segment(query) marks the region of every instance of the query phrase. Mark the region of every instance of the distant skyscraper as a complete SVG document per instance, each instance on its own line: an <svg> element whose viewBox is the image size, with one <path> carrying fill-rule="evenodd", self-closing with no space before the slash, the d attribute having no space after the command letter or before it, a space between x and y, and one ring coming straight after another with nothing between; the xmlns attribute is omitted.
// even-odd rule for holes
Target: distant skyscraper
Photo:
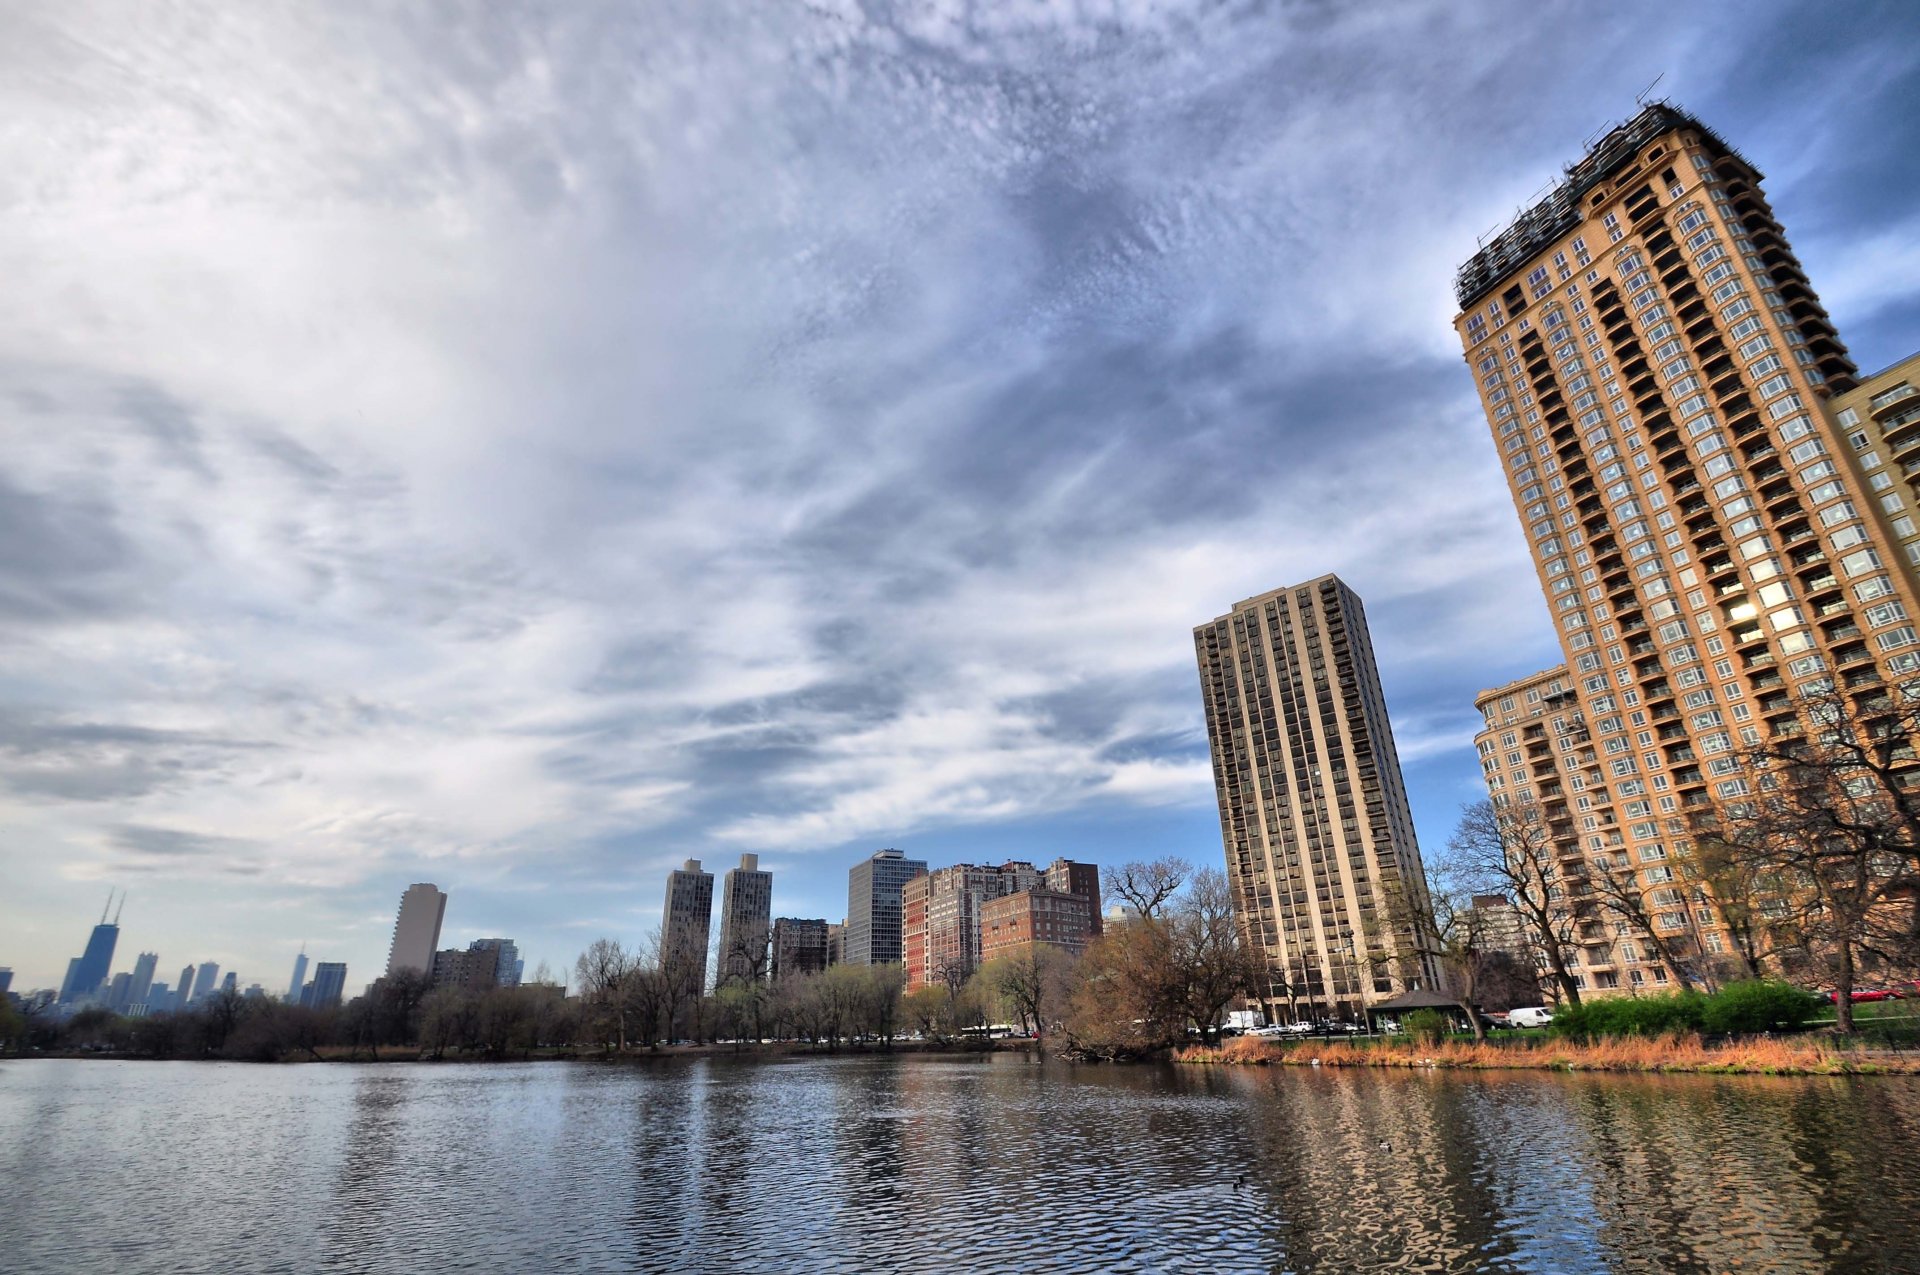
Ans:
<svg viewBox="0 0 1920 1275"><path fill-rule="evenodd" d="M845 922L842 957L846 963L872 965L897 963L902 960L901 891L906 882L928 871L925 861L906 860L898 849L889 848L878 851L850 870L848 913Z"/></svg>
<svg viewBox="0 0 1920 1275"><path fill-rule="evenodd" d="M113 975L109 981L101 998L107 1008L117 1013L123 1011L128 1005L133 976L127 970Z"/></svg>
<svg viewBox="0 0 1920 1275"><path fill-rule="evenodd" d="M308 959L305 954L303 947L296 957L293 969L289 992L286 999L291 1002L298 1002L302 989L308 964Z"/></svg>
<svg viewBox="0 0 1920 1275"><path fill-rule="evenodd" d="M1425 894L1425 881L1408 802L1360 598L1335 576L1329 575L1242 601L1194 633L1230 887L1243 939L1266 958L1268 981L1259 991L1270 1019L1287 1016L1302 1001L1321 1014L1348 1016L1408 988L1438 989L1433 940L1406 921Z"/></svg>
<svg viewBox="0 0 1920 1275"><path fill-rule="evenodd" d="M682 869L671 871L668 879L662 926L662 966L686 973L688 987L704 987L708 944L711 927L713 875L702 870L699 860L688 859Z"/></svg>
<svg viewBox="0 0 1920 1275"><path fill-rule="evenodd" d="M343 997L347 968L345 963L321 962L314 966L314 979L301 1003L320 1009L338 1007Z"/></svg>
<svg viewBox="0 0 1920 1275"><path fill-rule="evenodd" d="M194 977L194 967L190 964L182 967L173 1002L172 1009L184 1009L190 1002Z"/></svg>
<svg viewBox="0 0 1920 1275"><path fill-rule="evenodd" d="M117 912L112 923L107 922L107 911L103 909L102 920L92 931L83 953L69 969L69 976L59 998L62 1003L76 1002L99 994L108 979L119 930ZM112 908L112 897L110 892L108 907Z"/></svg>
<svg viewBox="0 0 1920 1275"><path fill-rule="evenodd" d="M10 991L11 984L13 977L13 971L7 967L0 967L0 996L7 995Z"/></svg>
<svg viewBox="0 0 1920 1275"><path fill-rule="evenodd" d="M385 973L390 976L403 970L430 973L438 943L448 896L430 883L417 883L410 886L402 896Z"/></svg>
<svg viewBox="0 0 1920 1275"><path fill-rule="evenodd" d="M219 980L220 968L217 962L205 962L200 965L196 974L191 999L195 1002L206 1000L214 994Z"/></svg>
<svg viewBox="0 0 1920 1275"><path fill-rule="evenodd" d="M743 854L738 867L727 872L724 879L719 977L719 982L763 980L767 974L772 882L770 872L758 870L756 854Z"/></svg>
<svg viewBox="0 0 1920 1275"><path fill-rule="evenodd" d="M225 975L221 985L222 992L238 992L237 972L229 972Z"/></svg>
<svg viewBox="0 0 1920 1275"><path fill-rule="evenodd" d="M145 1005L150 1003L150 993L158 958L156 953L142 952L137 958L132 977L128 998L129 1005Z"/></svg>
<svg viewBox="0 0 1920 1275"><path fill-rule="evenodd" d="M823 919L778 918L772 924L772 977L778 980L808 973L817 973L827 968L829 953L829 931L840 927L831 926Z"/></svg>
<svg viewBox="0 0 1920 1275"><path fill-rule="evenodd" d="M523 963L520 959L515 941L507 938L484 938L471 942L469 951L491 950L497 952L494 977L497 985L505 987L519 986Z"/></svg>

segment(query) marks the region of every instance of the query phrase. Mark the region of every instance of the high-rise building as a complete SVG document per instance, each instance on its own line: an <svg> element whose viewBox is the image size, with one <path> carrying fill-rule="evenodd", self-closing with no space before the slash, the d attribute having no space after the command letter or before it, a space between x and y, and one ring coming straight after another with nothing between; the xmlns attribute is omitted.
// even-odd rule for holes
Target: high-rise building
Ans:
<svg viewBox="0 0 1920 1275"><path fill-rule="evenodd" d="M1383 693L1359 596L1334 575L1328 575L1239 602L1230 612L1194 630L1230 888L1243 939L1266 957L1267 984L1259 990L1270 1021L1301 1012L1347 1018L1404 990L1440 986L1433 939L1414 919L1425 914L1425 879Z"/></svg>
<svg viewBox="0 0 1920 1275"><path fill-rule="evenodd" d="M0 996L9 995L13 974L12 969L8 967L0 967Z"/></svg>
<svg viewBox="0 0 1920 1275"><path fill-rule="evenodd" d="M1676 963L1708 962L1729 945L1714 904L1670 862L1688 846L1692 818L1748 793L1738 754L1770 738L1804 732L1795 699L1835 691L1862 709L1890 703L1887 685L1920 672L1910 488L1901 462L1920 403L1899 392L1913 359L1862 382L1760 190L1760 173L1698 119L1656 102L1601 138L1546 197L1483 247L1459 272L1457 323L1567 664L1481 695L1481 758L1496 805L1535 808L1572 890L1565 905L1580 960L1576 981L1598 992L1669 979L1578 884L1594 871L1632 874L1645 913Z"/></svg>
<svg viewBox="0 0 1920 1275"><path fill-rule="evenodd" d="M430 883L414 883L401 896L386 971L388 977L406 970L430 974L439 938L448 896Z"/></svg>
<svg viewBox="0 0 1920 1275"><path fill-rule="evenodd" d="M1034 887L983 901L979 912L980 960L985 963L1000 955L1014 953L1033 944L1045 944L1075 954L1081 953L1101 928L1098 896L1066 892L1047 887Z"/></svg>
<svg viewBox="0 0 1920 1275"><path fill-rule="evenodd" d="M157 953L143 952L138 955L132 975L128 998L128 1005L144 1005L148 1004L158 958Z"/></svg>
<svg viewBox="0 0 1920 1275"><path fill-rule="evenodd" d="M214 995L220 976L220 968L217 962L205 962L199 966L195 977L192 994L192 1001L196 1002L203 1001Z"/></svg>
<svg viewBox="0 0 1920 1275"><path fill-rule="evenodd" d="M888 848L876 852L850 870L848 913L844 923L842 960L849 964L878 965L902 961L901 891L906 882L928 871L925 861L907 860L898 849Z"/></svg>
<svg viewBox="0 0 1920 1275"><path fill-rule="evenodd" d="M113 975L100 997L105 1007L117 1013L122 1012L130 1002L132 976L130 972L123 971Z"/></svg>
<svg viewBox="0 0 1920 1275"><path fill-rule="evenodd" d="M226 973L221 983L221 991L228 993L238 993L237 972L230 971Z"/></svg>
<svg viewBox="0 0 1920 1275"><path fill-rule="evenodd" d="M431 975L435 986L456 986L479 992L498 986L498 970L502 953L499 947L475 943L468 949L446 949L435 953Z"/></svg>
<svg viewBox="0 0 1920 1275"><path fill-rule="evenodd" d="M840 923L829 923L827 927L827 966L830 967L845 963L845 933L846 927L844 921Z"/></svg>
<svg viewBox="0 0 1920 1275"><path fill-rule="evenodd" d="M107 919L107 910L103 909L101 922L93 928L82 955L71 964L59 997L60 1003L75 1003L100 995L109 977L119 930L117 912L110 924ZM112 909L112 897L110 892L107 909Z"/></svg>
<svg viewBox="0 0 1920 1275"><path fill-rule="evenodd" d="M1867 507L1883 525L1890 541L1899 546L1895 561L1910 577L1920 572L1920 466L1920 354L1914 354L1881 371L1864 377L1851 389L1837 390L1826 402L1827 413L1846 438L1846 451L1859 492L1872 493Z"/></svg>
<svg viewBox="0 0 1920 1275"><path fill-rule="evenodd" d="M469 943L469 951L496 950L495 977L496 985L508 987L518 986L521 980L523 963L519 956L515 940L504 938L482 938Z"/></svg>
<svg viewBox="0 0 1920 1275"><path fill-rule="evenodd" d="M683 980L682 986L689 989L704 988L712 909L713 875L701 869L700 861L688 858L682 868L669 872L662 921L662 965Z"/></svg>
<svg viewBox="0 0 1920 1275"><path fill-rule="evenodd" d="M343 997L347 968L345 963L319 962L314 967L314 977L302 999L302 1003L318 1009L330 1008L339 1006Z"/></svg>
<svg viewBox="0 0 1920 1275"><path fill-rule="evenodd" d="M775 980L824 971L829 964L829 933L832 928L824 919L776 918L772 926L772 950L771 973Z"/></svg>
<svg viewBox="0 0 1920 1275"><path fill-rule="evenodd" d="M772 885L772 873L758 869L758 855L742 854L739 866L728 871L723 879L718 982L765 980L767 973Z"/></svg>
<svg viewBox="0 0 1920 1275"><path fill-rule="evenodd" d="M290 1002L298 1002L303 985L308 964L308 960L302 947L295 960L287 999Z"/></svg>
<svg viewBox="0 0 1920 1275"><path fill-rule="evenodd" d="M1100 930L1098 866L1059 859L1043 870L1021 860L994 866L961 865L933 870L909 880L902 890L902 956L909 990L936 983L957 984L973 973L986 957L986 940L992 936L1000 950L1039 938L1079 951ZM1021 901L1000 907L997 931L988 914L992 905L1014 895Z"/></svg>
<svg viewBox="0 0 1920 1275"><path fill-rule="evenodd" d="M186 1008L191 999L195 971L193 966L189 964L182 968L171 1008L178 1010Z"/></svg>

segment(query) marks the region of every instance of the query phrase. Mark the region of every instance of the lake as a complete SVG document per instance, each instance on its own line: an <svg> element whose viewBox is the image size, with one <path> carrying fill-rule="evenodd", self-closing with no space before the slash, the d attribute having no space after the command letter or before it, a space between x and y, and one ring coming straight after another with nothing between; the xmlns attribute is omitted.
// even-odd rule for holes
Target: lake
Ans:
<svg viewBox="0 0 1920 1275"><path fill-rule="evenodd" d="M38 1060L0 1063L0 1269L11 1272L832 1270L1235 1271L1912 1271L1920 1269L1920 1081L1069 1066L1007 1054L967 1059L918 1056L484 1065L253 1065Z"/></svg>

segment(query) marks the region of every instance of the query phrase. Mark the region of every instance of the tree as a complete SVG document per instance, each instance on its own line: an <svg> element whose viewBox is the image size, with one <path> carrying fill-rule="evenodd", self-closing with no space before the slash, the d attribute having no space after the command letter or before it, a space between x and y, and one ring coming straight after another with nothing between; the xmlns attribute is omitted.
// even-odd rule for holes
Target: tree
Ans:
<svg viewBox="0 0 1920 1275"><path fill-rule="evenodd" d="M1463 805L1461 819L1447 847L1453 865L1474 892L1501 895L1512 901L1524 925L1546 960L1548 973L1562 998L1574 1005L1580 1004L1580 991L1567 964L1566 951L1574 941L1577 921L1575 900L1569 891L1577 884L1562 880L1555 840L1545 813L1533 802L1511 802L1497 806L1486 799Z"/></svg>
<svg viewBox="0 0 1920 1275"><path fill-rule="evenodd" d="M1837 1031L1853 1031L1851 995L1864 964L1911 961L1920 949L1920 782L1915 736L1920 733L1920 684L1909 681L1889 695L1878 690L1857 701L1828 688L1798 698L1793 723L1743 756L1744 792L1723 801L1702 820L1701 832L1727 855L1752 865L1763 890L1759 905L1772 933L1832 971Z"/></svg>
<svg viewBox="0 0 1920 1275"><path fill-rule="evenodd" d="M1018 1019L1024 1029L1043 1036L1049 1032L1070 989L1074 963L1073 955L1056 945L1044 943L1028 943L1015 950L997 956L983 966L982 973L985 981L1009 1011L1009 1017Z"/></svg>
<svg viewBox="0 0 1920 1275"><path fill-rule="evenodd" d="M1193 873L1193 865L1183 859L1168 856L1148 861L1132 861L1106 871L1105 889L1109 896L1118 896L1131 906L1142 919L1152 920L1157 918L1165 905Z"/></svg>
<svg viewBox="0 0 1920 1275"><path fill-rule="evenodd" d="M1682 887L1666 887L1681 897L1679 916L1685 924L1671 929L1656 923L1656 916L1674 916L1651 905L1633 864L1624 854L1599 853L1591 856L1589 883L1600 909L1634 932L1659 962L1672 971L1683 991L1699 991L1701 982L1712 983L1711 976L1700 969L1700 953Z"/></svg>
<svg viewBox="0 0 1920 1275"><path fill-rule="evenodd" d="M1444 968L1466 1012L1475 1041L1485 1040L1486 1028L1478 1008L1484 994L1489 957L1495 954L1496 932L1493 912L1475 903L1481 870L1480 859L1451 845L1443 857L1425 865L1425 891L1397 884L1387 892L1387 914L1390 926L1431 935Z"/></svg>
<svg viewBox="0 0 1920 1275"><path fill-rule="evenodd" d="M1232 906L1231 892L1223 871L1207 867L1193 874L1185 893L1177 897L1165 912L1174 980L1173 998L1186 1017L1211 1039L1216 1039L1221 1015L1229 1001L1253 991L1265 973L1264 955L1243 944Z"/></svg>
<svg viewBox="0 0 1920 1275"><path fill-rule="evenodd" d="M594 1024L599 1027L602 1045L623 1052L627 1049L627 1000L623 994L626 982L635 965L633 956L617 940L602 938L593 942L576 960L575 971L581 990L581 995Z"/></svg>

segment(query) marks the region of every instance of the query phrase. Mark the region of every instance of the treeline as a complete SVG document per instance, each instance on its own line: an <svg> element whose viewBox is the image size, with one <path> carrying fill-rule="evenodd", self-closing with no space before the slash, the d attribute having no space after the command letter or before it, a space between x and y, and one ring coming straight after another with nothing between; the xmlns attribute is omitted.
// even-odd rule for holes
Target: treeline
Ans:
<svg viewBox="0 0 1920 1275"><path fill-rule="evenodd" d="M450 1054L490 1058L527 1057L537 1051L574 1049L580 1036L578 1008L558 985L536 984L512 988L433 987L424 974L406 972L377 981L367 993L340 1007L314 1008L222 991L189 1008L129 1018L95 1006L63 1018L44 1012L0 1018L0 1044L9 1052L105 1052L151 1059L217 1059L264 1062L331 1058L372 1059L411 1049L434 1059Z"/></svg>
<svg viewBox="0 0 1920 1275"><path fill-rule="evenodd" d="M436 986L423 974L404 973L382 979L343 1007L315 1009L224 991L187 1010L132 1019L90 1008L63 1020L43 1013L19 1025L14 1048L47 1051L105 1051L138 1057L264 1061L400 1057L504 1059L580 1050L615 1055L679 1044L789 1042L826 1050L867 1043L888 1047L909 1036L942 1048L982 1039L993 1025L1008 1024L1046 1039L1049 1048L1090 1059L1149 1057L1184 1041L1193 1029L1212 1035L1228 1004L1259 982L1260 961L1240 946L1224 874L1169 858L1126 865L1106 872L1106 895L1127 905L1127 919L1110 919L1082 955L1038 943L971 968L940 970L934 983L906 995L902 966L841 966L774 980L747 959L756 975L702 988L700 962L664 949L657 934L635 949L608 938L594 942L575 962L575 995L547 981L517 988Z"/></svg>

